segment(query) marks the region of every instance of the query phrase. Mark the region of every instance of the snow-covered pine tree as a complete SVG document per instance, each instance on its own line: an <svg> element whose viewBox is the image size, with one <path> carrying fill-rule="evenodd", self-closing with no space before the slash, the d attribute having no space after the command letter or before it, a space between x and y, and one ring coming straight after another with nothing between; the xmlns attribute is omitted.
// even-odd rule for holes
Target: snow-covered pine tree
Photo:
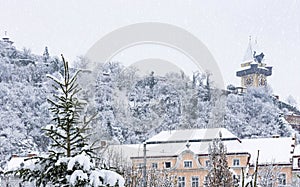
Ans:
<svg viewBox="0 0 300 187"><path fill-rule="evenodd" d="M209 171L207 177L207 186L210 187L232 187L233 185L232 174L229 169L226 154L227 153L226 148L221 140L221 135L220 133L220 138L216 138L209 147Z"/></svg>
<svg viewBox="0 0 300 187"><path fill-rule="evenodd" d="M93 125L96 131L100 131L103 138L112 140L119 143L124 143L123 125L121 121L118 120L116 115L119 109L116 106L115 96L116 92L116 80L118 75L120 74L121 68L120 64L111 62L109 62L102 65L98 70L97 77L95 83L94 90L94 106L97 113L97 117Z"/></svg>
<svg viewBox="0 0 300 187"><path fill-rule="evenodd" d="M81 90L76 82L79 71L76 71L72 77L69 70L68 63L62 56L62 58L64 65L64 74L61 80L58 79L52 76L47 76L53 80L55 84L53 85L57 92L53 99L47 99L51 105L50 110L53 115L53 125L49 125L45 128L46 134L52 141L52 147L57 149L60 153L65 155L68 157L73 157L82 152L91 153L91 149L82 149L87 146L87 138L88 138L86 134L90 120L86 120L87 118L82 119L81 115L84 109L85 102L80 100L77 95Z"/></svg>
<svg viewBox="0 0 300 187"><path fill-rule="evenodd" d="M53 114L53 124L45 126L44 130L46 131L45 135L49 137L51 142L51 149L47 155L33 158L35 162L33 166L19 169L16 173L20 175L24 181L34 181L36 186L44 186L48 185L59 186L86 186L84 187L93 186L97 187L99 186L106 185L103 181L103 177L107 172L102 170L96 169L92 160L93 152L93 145L88 147L88 134L87 136L88 125L92 118L82 118L82 114L84 107L84 102L79 99L77 95L81 91L76 81L79 71L76 71L72 77L70 74L68 63L62 56L62 58L64 65L64 71L60 79L50 76L49 76L54 82L53 86L56 90L53 99L48 100L51 105L50 110ZM116 174L117 178L121 180L122 184L122 177Z"/></svg>

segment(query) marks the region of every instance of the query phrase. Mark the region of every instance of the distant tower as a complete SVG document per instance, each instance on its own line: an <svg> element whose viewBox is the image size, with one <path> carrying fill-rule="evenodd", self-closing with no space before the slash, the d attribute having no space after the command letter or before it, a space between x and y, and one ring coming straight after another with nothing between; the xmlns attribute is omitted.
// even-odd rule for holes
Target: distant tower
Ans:
<svg viewBox="0 0 300 187"><path fill-rule="evenodd" d="M10 38L7 36L7 32L6 30L2 39L3 41L11 45L14 43L8 39Z"/></svg>
<svg viewBox="0 0 300 187"><path fill-rule="evenodd" d="M45 50L43 54L43 61L46 62L47 62L50 56L49 55L48 48L46 45Z"/></svg>
<svg viewBox="0 0 300 187"><path fill-rule="evenodd" d="M267 76L273 75L272 74L272 67L268 66L264 63L264 55L261 51L260 55L259 53L256 41L255 42L253 47L253 45L250 36L248 47L242 63L241 66L241 70L236 72L236 76L241 77L241 86L244 87L258 87L267 85Z"/></svg>

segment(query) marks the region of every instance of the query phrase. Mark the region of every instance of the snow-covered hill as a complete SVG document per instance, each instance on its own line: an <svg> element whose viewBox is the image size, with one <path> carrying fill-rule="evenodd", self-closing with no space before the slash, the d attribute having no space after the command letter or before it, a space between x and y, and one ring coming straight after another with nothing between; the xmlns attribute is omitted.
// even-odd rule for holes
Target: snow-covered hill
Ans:
<svg viewBox="0 0 300 187"><path fill-rule="evenodd" d="M41 151L46 150L47 144L47 140L43 137L43 133L41 131L41 127L45 126L50 120L49 116L47 98L51 91L51 86L47 84L46 74L53 74L59 70L59 60L55 58L46 57L31 54L29 49L25 49L20 51L10 44L6 42L0 41L0 107L0 161L0 165L13 154L25 155L29 151Z"/></svg>
<svg viewBox="0 0 300 187"><path fill-rule="evenodd" d="M287 136L293 132L282 117L283 113L289 110L288 105L284 105L273 98L270 88L249 88L245 94L236 94L228 91L215 89L208 75L204 73L195 73L192 79L183 74L171 73L163 77L155 75L155 72L141 77L135 68L125 68L122 64L112 62L104 64L100 63L90 71L83 71L80 81L83 88L82 94L88 103L87 113L96 115L93 125L93 139L111 140L117 143L135 143L143 141L163 130L194 128L201 128L217 126L225 127L241 138L250 137L264 137L276 134ZM44 55L32 55L28 49L18 50L6 42L0 41L0 117L0 166L13 154L24 154L28 151L44 151L48 148L47 141L44 137L41 128L50 123L50 119L47 100L53 90L47 79L45 74L55 74L62 68L62 63L56 58L51 57L46 49ZM79 59L73 66L77 68L86 68L87 60Z"/></svg>

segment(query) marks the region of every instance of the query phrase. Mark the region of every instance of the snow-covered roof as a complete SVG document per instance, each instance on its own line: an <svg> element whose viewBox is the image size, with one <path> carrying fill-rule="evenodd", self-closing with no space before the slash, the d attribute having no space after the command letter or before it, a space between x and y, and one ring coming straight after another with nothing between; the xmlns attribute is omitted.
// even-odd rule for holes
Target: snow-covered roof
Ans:
<svg viewBox="0 0 300 187"><path fill-rule="evenodd" d="M192 141L188 142L185 140L195 140L197 139L210 140L218 137L221 131L223 142L227 149L227 153L247 153L251 155L250 164L255 164L257 156L257 151L260 150L259 160L259 164L272 163L289 164L293 155L291 152L293 149L294 141L290 137L274 138L268 138L246 139L239 140L234 135L224 128L216 128L214 129L196 129L186 130L164 131L146 141L148 143L146 147L147 151L147 157L177 156L187 149L198 155L208 154L208 148L211 141L200 141L194 142ZM143 144L129 144L127 145L116 145L110 146L112 149L122 154L127 159L134 157L143 157ZM298 147L298 155L300 155L300 147ZM177 140L184 140L187 142L181 141ZM158 144L150 144L155 142ZM189 147L185 146L189 143Z"/></svg>
<svg viewBox="0 0 300 187"><path fill-rule="evenodd" d="M4 168L8 171L18 169L24 161L25 157L13 157L7 164L6 168Z"/></svg>
<svg viewBox="0 0 300 187"><path fill-rule="evenodd" d="M6 171L13 171L18 169L24 166L29 166L36 160L26 160L26 161L24 160L30 158L28 157L12 157L9 161L4 169Z"/></svg>
<svg viewBox="0 0 300 187"><path fill-rule="evenodd" d="M266 64L262 63L252 62L248 64L250 65L248 67L248 65L243 67L238 71L236 73L237 76L240 77L251 74L265 74L263 75L268 76L272 75L272 67L270 66L266 66Z"/></svg>
<svg viewBox="0 0 300 187"><path fill-rule="evenodd" d="M189 150L196 154L203 155L208 154L208 148L211 142L207 141L208 142L193 142L189 143L189 148L186 147L187 143L171 143L151 144L146 146L147 153L147 157L158 157L173 156L177 156L181 154L183 151L190 149ZM109 147L113 149L113 150L121 154L125 159L129 159L133 157L143 157L143 144L126 144L124 145L114 145ZM234 153L239 153L243 152L242 145L239 141L235 140L231 140L227 141L223 141L227 148L227 152Z"/></svg>
<svg viewBox="0 0 300 187"><path fill-rule="evenodd" d="M193 129L183 130L163 131L160 133L147 140L147 156L159 156L173 156L178 155L184 151L188 149L197 154L208 154L208 149L209 145L213 139L218 138L221 133L221 137L228 150L235 152L240 152L241 148L241 144L239 139L225 128L211 128L209 129ZM124 145L114 145L109 147L116 151L122 153L122 155L128 159L132 157L143 157L143 144L126 144ZM187 148L186 144L189 144L189 148Z"/></svg>
<svg viewBox="0 0 300 187"><path fill-rule="evenodd" d="M206 140L212 140L218 137L220 137L219 136L221 132L222 139L239 139L225 128L209 128L207 129L195 129L181 130L163 131L156 135L146 141L147 143L156 142L165 142L186 141L201 140L205 141Z"/></svg>
<svg viewBox="0 0 300 187"><path fill-rule="evenodd" d="M259 149L259 164L272 163L289 164L290 162L290 158L292 158L292 154L291 152L293 148L292 145L293 143L292 138L288 137L284 137L280 138L267 138L247 139L243 139L242 142L244 150L250 153L251 155L250 163L255 164L257 156L257 152Z"/></svg>

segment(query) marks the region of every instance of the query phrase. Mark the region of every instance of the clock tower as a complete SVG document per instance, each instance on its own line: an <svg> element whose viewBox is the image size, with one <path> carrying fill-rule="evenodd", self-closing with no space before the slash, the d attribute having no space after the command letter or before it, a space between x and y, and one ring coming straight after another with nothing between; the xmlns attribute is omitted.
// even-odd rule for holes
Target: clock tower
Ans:
<svg viewBox="0 0 300 187"><path fill-rule="evenodd" d="M264 53L258 51L257 46L253 46L250 37L248 47L242 63L241 66L241 70L237 71L236 74L239 77L241 77L241 86L244 87L255 87L266 86L267 84L267 77L271 75L272 75L272 67L268 66L264 62Z"/></svg>

